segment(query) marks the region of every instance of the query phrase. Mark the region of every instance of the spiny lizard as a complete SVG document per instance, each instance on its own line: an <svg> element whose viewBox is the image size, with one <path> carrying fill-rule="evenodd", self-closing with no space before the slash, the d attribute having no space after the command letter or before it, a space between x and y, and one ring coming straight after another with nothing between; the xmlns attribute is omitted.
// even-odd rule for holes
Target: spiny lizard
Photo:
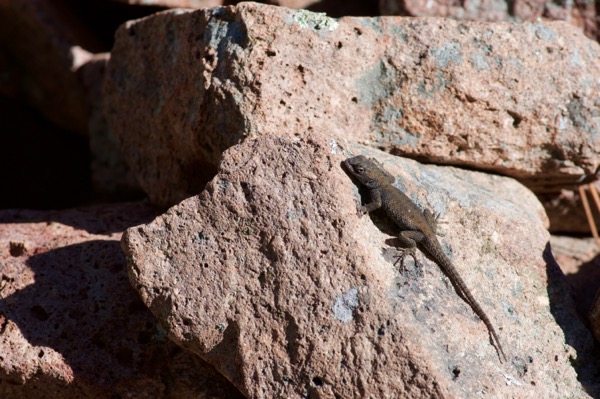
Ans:
<svg viewBox="0 0 600 399"><path fill-rule="evenodd" d="M412 256L416 263L415 251L417 244L432 257L448 276L455 287L485 324L494 339L499 354L506 360L506 356L504 352L498 336L492 324L486 314L471 293L450 260L444 252L435 234L438 219L427 209L423 211L406 195L393 185L395 178L383 168L381 164L375 160L359 155L345 160L344 164L348 171L370 190L371 202L358 208L360 216L382 207L389 217L400 227L401 231L398 237L403 252L400 258L402 262L407 255Z"/></svg>

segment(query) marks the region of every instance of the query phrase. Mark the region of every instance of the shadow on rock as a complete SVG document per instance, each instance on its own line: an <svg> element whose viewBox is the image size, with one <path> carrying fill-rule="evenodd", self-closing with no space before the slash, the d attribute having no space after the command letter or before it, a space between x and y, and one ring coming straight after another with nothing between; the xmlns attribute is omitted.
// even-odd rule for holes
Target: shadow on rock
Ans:
<svg viewBox="0 0 600 399"><path fill-rule="evenodd" d="M545 263L548 283L547 291L550 302L550 311L565 335L565 343L573 348L578 356L570 359L578 379L588 394L595 398L600 398L600 387L598 375L599 365L593 339L590 331L586 329L581 319L577 316L571 290L564 275L552 253L550 243L547 243L543 256Z"/></svg>
<svg viewBox="0 0 600 399"><path fill-rule="evenodd" d="M147 201L99 205L95 205L67 210L48 211L42 210L16 209L0 210L0 224L19 223L55 222L70 226L87 232L91 234L109 234L123 231L129 227L149 223L164 210L153 206Z"/></svg>
<svg viewBox="0 0 600 399"><path fill-rule="evenodd" d="M600 287L600 254L591 260L578 266L576 273L566 275L566 279L571 288L577 311L580 316L589 328L588 316L594 302L596 293Z"/></svg>
<svg viewBox="0 0 600 399"><path fill-rule="evenodd" d="M149 397L164 398L179 397L178 390L207 395L202 397L241 397L230 384L211 367L192 354L183 351L168 340L164 332L128 282L125 259L116 240L95 240L56 249L30 257L27 264L34 273L34 281L0 300L0 313L16 324L29 344L41 347L48 347L59 353L72 371L75 385L91 383L94 387L111 389L115 386L143 380L145 386L154 385L155 392ZM44 349L37 348L39 361L44 362Z"/></svg>

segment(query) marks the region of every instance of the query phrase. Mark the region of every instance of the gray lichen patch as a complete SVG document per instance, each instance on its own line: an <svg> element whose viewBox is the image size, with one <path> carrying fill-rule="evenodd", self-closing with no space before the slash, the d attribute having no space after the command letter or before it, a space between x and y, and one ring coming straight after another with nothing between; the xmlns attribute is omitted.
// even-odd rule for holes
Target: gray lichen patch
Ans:
<svg viewBox="0 0 600 399"><path fill-rule="evenodd" d="M334 19L329 17L324 13L316 13L304 10L297 10L293 15L293 21L299 24L303 28L309 28L318 31L322 30L333 31L339 26L338 22Z"/></svg>
<svg viewBox="0 0 600 399"><path fill-rule="evenodd" d="M346 323L352 320L353 316L353 311L358 305L359 300L358 297L358 290L355 286L340 296L336 297L334 304L331 309L335 318L343 323Z"/></svg>
<svg viewBox="0 0 600 399"><path fill-rule="evenodd" d="M452 62L458 65L462 64L461 45L456 42L451 42L441 47L432 49L431 54L434 58L438 67L442 68L446 67Z"/></svg>

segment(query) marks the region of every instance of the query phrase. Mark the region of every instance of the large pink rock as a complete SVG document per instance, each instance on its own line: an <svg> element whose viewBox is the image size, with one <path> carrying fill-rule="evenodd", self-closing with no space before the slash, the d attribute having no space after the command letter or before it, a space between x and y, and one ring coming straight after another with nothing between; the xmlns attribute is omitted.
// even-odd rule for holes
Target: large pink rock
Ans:
<svg viewBox="0 0 600 399"><path fill-rule="evenodd" d="M595 40L600 39L598 35L598 13L597 6L592 2L581 1L559 2L544 0L466 0L461 1L455 0L432 0L428 1L414 0L379 0L379 8L382 15L406 15L423 17L427 16L434 17L446 17L463 20L490 21L494 22L505 21L535 21L541 18L552 20L559 20L566 21L584 31L587 36Z"/></svg>
<svg viewBox="0 0 600 399"><path fill-rule="evenodd" d="M593 171L599 162L599 148L600 46L566 23L491 24L427 18L344 18L337 20L302 10L298 11L252 3L242 3L236 6L189 12L175 10L124 24L117 32L104 88L106 117L142 187L156 203L168 206L200 191L215 172L222 151L248 138L271 134L299 137L311 132L326 133L394 153L438 163L460 165L514 176L538 190L542 184L556 188L572 183L584 173Z"/></svg>
<svg viewBox="0 0 600 399"><path fill-rule="evenodd" d="M125 258L119 247L120 234L126 227L151 220L155 212L145 205L132 203L61 211L0 210L0 397L8 399L99 399L108 398L165 399L242 398L240 394L210 366L189 352L183 351L167 340L165 332L146 308L128 282Z"/></svg>
<svg viewBox="0 0 600 399"><path fill-rule="evenodd" d="M534 195L513 179L447 167L427 166L362 146L344 146L332 138L313 134L295 139L270 135L250 140L226 150L218 173L201 194L187 199L148 224L128 229L122 240L132 283L146 304L167 329L170 338L210 362L250 398L404 398L476 397L483 391L487 397L587 397L581 383L591 392L598 392L590 359L594 341L575 314L569 290L548 246L547 219ZM357 200L369 201L340 166L349 151L377 157L414 201L442 215L443 246L498 331L510 361L501 364L484 325L455 291L438 266L420 253L416 257L425 269L421 277L410 260L404 273L398 273L396 241L397 228L381 213L359 219L356 213Z"/></svg>

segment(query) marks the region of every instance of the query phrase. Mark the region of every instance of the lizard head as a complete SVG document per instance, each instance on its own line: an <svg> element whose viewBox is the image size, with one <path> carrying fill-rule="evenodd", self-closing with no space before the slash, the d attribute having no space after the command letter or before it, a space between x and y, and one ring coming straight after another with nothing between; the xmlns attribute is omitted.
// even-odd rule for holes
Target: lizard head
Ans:
<svg viewBox="0 0 600 399"><path fill-rule="evenodd" d="M354 157L346 159L344 162L346 169L364 185L369 188L376 188L386 184L390 184L395 181L394 177L385 170L379 162L368 158L362 155L359 155Z"/></svg>

